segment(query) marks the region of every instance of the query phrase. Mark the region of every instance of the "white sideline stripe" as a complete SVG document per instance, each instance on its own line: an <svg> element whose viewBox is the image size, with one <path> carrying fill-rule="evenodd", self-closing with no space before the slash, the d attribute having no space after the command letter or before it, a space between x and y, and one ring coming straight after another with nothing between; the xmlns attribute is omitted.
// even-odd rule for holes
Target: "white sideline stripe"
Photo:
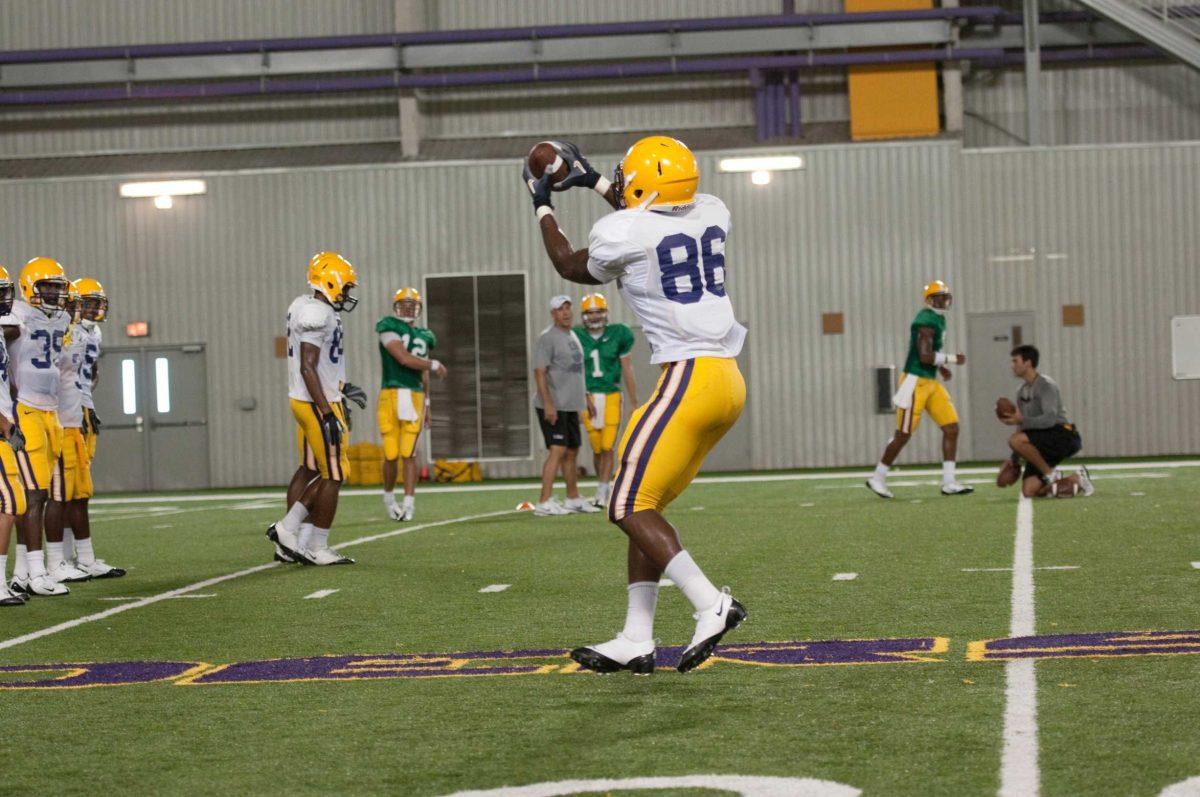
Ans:
<svg viewBox="0 0 1200 797"><path fill-rule="evenodd" d="M1192 568L1196 569L1200 569L1200 561L1193 561L1195 562L1191 562L1191 564Z"/></svg>
<svg viewBox="0 0 1200 797"><path fill-rule="evenodd" d="M303 599L320 599L341 591L338 589L325 589L323 590L319 590L303 597Z"/></svg>
<svg viewBox="0 0 1200 797"><path fill-rule="evenodd" d="M960 572L1010 572L1015 569L1011 567L996 567L992 568L963 568ZM1032 568L1035 570L1067 571L1072 570L1078 570L1082 566L1041 566Z"/></svg>
<svg viewBox="0 0 1200 797"><path fill-rule="evenodd" d="M492 584L480 589L479 593L494 593L503 591L507 589L512 585L508 584Z"/></svg>
<svg viewBox="0 0 1200 797"><path fill-rule="evenodd" d="M198 591L234 579L279 567L281 563L271 562L208 579L186 586L141 599L133 603L123 604L104 611L66 621L62 623L5 640L0 641L0 650L13 647L127 611ZM499 511L465 516L406 527L345 542L331 547L339 549L409 533L423 529L511 514L511 510Z"/></svg>
<svg viewBox="0 0 1200 797"><path fill-rule="evenodd" d="M188 594L172 596L172 599L200 599L216 597L216 593L207 593L205 594ZM102 597L96 600L105 601L117 602L141 600L135 596L124 596L122 597L114 596L112 597Z"/></svg>
<svg viewBox="0 0 1200 797"><path fill-rule="evenodd" d="M179 503L199 501L245 501L253 499L276 499L282 507L284 490L279 488L267 491L241 491L214 493L167 494L100 498L90 499L90 505ZM819 471L815 472L729 476L702 476L695 479L693 484L721 484L852 479L861 480L872 475L873 471ZM540 486L536 481L496 484L477 484L430 486L422 489L422 494L535 490ZM1200 459L1153 462L1132 462L1089 464L1089 472L1191 468L1200 468ZM897 471L899 476L941 476L940 467ZM342 489L341 496L378 496L382 491L378 488ZM957 473L967 475L994 475L996 469L992 467L958 468ZM580 481L580 487L595 487L595 481Z"/></svg>
<svg viewBox="0 0 1200 797"><path fill-rule="evenodd" d="M1101 477L1104 481L1116 479L1162 479L1171 478L1169 473L1151 472L1149 473L1115 474ZM908 480L889 480L887 487L898 487L936 486L941 484L940 479L912 479ZM994 479L988 478L961 478L959 483L971 485L984 485L994 483ZM854 490L862 488L862 484L851 484L849 485L820 485L815 489L826 490L833 490L837 489ZM1130 495L1138 496L1146 494L1142 492L1135 492Z"/></svg>
<svg viewBox="0 0 1200 797"><path fill-rule="evenodd" d="M1007 661L1005 668L1006 683L1002 757L998 795L1002 797L1037 797L1040 790L1040 775L1038 761L1037 686L1034 659ZM1018 501L1013 570L1010 633L1011 637L1032 636L1035 632L1034 573L1033 562L1033 501L1023 496Z"/></svg>
<svg viewBox="0 0 1200 797"><path fill-rule="evenodd" d="M859 574L851 572L847 572L845 573L837 573L833 575L832 580L835 581L846 581L855 580Z"/></svg>

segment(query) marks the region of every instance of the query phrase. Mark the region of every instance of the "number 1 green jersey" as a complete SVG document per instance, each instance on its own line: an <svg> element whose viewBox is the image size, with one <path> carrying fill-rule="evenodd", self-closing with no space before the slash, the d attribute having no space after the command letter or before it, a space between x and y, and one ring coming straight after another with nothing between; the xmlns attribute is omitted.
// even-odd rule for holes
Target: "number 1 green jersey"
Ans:
<svg viewBox="0 0 1200 797"><path fill-rule="evenodd" d="M608 394L620 392L621 372L620 358L629 354L634 345L634 337L631 329L625 324L613 323L607 325L599 338L594 337L585 326L574 327L573 331L580 342L584 352L584 367L587 392Z"/></svg>
<svg viewBox="0 0 1200 797"><path fill-rule="evenodd" d="M393 316L385 316L376 324L376 333L380 335L379 348L382 366L382 388L403 388L424 392L423 371L402 366L386 349L382 337L386 332L396 335L411 354L427 359L436 345L436 337L429 329L412 325Z"/></svg>

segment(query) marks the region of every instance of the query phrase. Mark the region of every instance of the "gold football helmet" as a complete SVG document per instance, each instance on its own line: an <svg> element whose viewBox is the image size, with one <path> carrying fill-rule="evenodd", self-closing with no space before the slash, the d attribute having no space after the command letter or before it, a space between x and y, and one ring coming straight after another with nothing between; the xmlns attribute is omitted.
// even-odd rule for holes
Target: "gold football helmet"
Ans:
<svg viewBox="0 0 1200 797"><path fill-rule="evenodd" d="M102 322L106 319L109 303L104 288L98 280L88 277L84 277L74 281L72 285L79 298L79 309L81 320L92 322Z"/></svg>
<svg viewBox="0 0 1200 797"><path fill-rule="evenodd" d="M935 280L925 285L923 293L926 304L935 309L944 310L950 308L953 298L951 293L946 283L941 280Z"/></svg>
<svg viewBox="0 0 1200 797"><path fill-rule="evenodd" d="M394 293L393 302L393 311L397 318L407 323L413 323L420 316L423 306L423 300L419 291L412 287L403 287Z"/></svg>
<svg viewBox="0 0 1200 797"><path fill-rule="evenodd" d="M15 296L15 286L11 278L7 269L2 265L0 265L0 315L6 315L11 311Z"/></svg>
<svg viewBox="0 0 1200 797"><path fill-rule="evenodd" d="M358 300L351 295L352 290L356 288L358 280L356 270L352 264L336 252L324 251L316 254L310 260L308 268L309 286L321 293L337 311L351 312L358 305Z"/></svg>
<svg viewBox="0 0 1200 797"><path fill-rule="evenodd" d="M26 302L41 309L49 316L65 308L69 299L69 283L65 274L65 270L60 263L48 257L36 257L25 263L20 276L20 289Z"/></svg>
<svg viewBox="0 0 1200 797"><path fill-rule="evenodd" d="M607 302L603 294L596 292L584 296L581 302L581 313L584 324L589 330L598 331L604 329L608 322L607 313Z"/></svg>
<svg viewBox="0 0 1200 797"><path fill-rule="evenodd" d="M651 136L639 140L630 147L617 169L614 182L623 207L630 208L660 205L680 205L690 203L693 199L698 185L699 169L694 155L684 143L668 136Z"/></svg>

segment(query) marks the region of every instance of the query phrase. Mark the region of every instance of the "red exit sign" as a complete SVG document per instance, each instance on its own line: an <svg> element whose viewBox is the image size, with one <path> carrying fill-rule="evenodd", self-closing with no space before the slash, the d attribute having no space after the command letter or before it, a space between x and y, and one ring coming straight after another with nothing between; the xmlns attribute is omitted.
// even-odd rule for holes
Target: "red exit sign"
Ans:
<svg viewBox="0 0 1200 797"><path fill-rule="evenodd" d="M126 336L130 338L148 337L150 333L149 321L134 321L126 324L125 329Z"/></svg>

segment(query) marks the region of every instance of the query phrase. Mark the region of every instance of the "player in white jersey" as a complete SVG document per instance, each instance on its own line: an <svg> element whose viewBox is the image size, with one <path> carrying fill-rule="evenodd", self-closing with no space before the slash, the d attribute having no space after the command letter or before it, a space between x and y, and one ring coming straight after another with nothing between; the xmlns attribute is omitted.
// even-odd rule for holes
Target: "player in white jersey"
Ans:
<svg viewBox="0 0 1200 797"><path fill-rule="evenodd" d="M598 174L571 143L554 143L571 174L555 185L548 176L535 179L526 165L525 181L529 187L547 254L561 277L584 285L616 281L622 297L641 322L652 350L651 362L663 366L663 374L650 401L634 412L622 439L619 465L609 503L609 518L628 535L628 611L624 630L612 641L572 650L572 658L584 667L603 672L627 669L637 673L651 673L655 665L653 622L659 580L665 573L682 591L695 608L696 630L677 667L683 673L704 664L722 637L745 619L747 610L726 591L717 589L682 547L676 530L662 512L692 481L709 451L738 419L745 400L745 384L735 362L747 332L736 320L725 286L725 242L730 226L729 212L718 198L696 192L700 174L694 156L682 141L656 135L636 142L624 157L611 183ZM555 220L550 192L576 186L594 188L617 210L594 224L587 249L574 250Z"/></svg>
<svg viewBox="0 0 1200 797"><path fill-rule="evenodd" d="M14 449L23 447L23 439L15 421L14 407L10 393L8 352L3 337L0 337L0 607L21 606L28 599L24 593L10 591L5 575L10 541L17 516L25 512L25 494L19 475ZM15 294L15 287L6 268L0 265L0 321L10 314Z"/></svg>
<svg viewBox="0 0 1200 797"><path fill-rule="evenodd" d="M108 301L102 285L94 278L81 278L72 283L70 314L74 321L67 335L59 365L60 385L58 413L63 432L62 448L52 477L45 519L47 539L63 539L61 552L47 545L47 569L58 582L125 576L125 571L96 558L90 531L88 503L94 493L90 467L95 441L94 405L89 408L100 348L100 330L98 325L107 315ZM79 561L73 562L71 547Z"/></svg>
<svg viewBox="0 0 1200 797"><path fill-rule="evenodd" d="M15 384L17 421L25 440L24 449L17 452L17 461L26 492L27 510L18 522L24 546L20 546L14 569L15 589L39 595L65 595L70 591L48 574L42 550L44 512L54 464L61 453L62 431L57 414L60 381L59 362L70 319L65 309L69 296L69 284L62 266L51 258L36 257L23 266L19 283L23 300L14 304L5 329L10 355L10 378ZM51 558L61 556L62 538L47 535L46 546Z"/></svg>
<svg viewBox="0 0 1200 797"><path fill-rule="evenodd" d="M294 299L288 311L287 328L289 395L292 413L299 428L300 464L288 489L289 506L285 517L270 527L266 534L276 545L276 559L317 565L350 564L354 561L337 553L328 546L329 530L334 520L341 483L349 474L349 460L343 443L348 432L341 400L345 377L344 334L339 312L352 312L358 301L351 294L359 282L354 267L336 252L321 252L311 258L307 276L312 293ZM306 539L300 538L305 521L312 526L303 530Z"/></svg>

